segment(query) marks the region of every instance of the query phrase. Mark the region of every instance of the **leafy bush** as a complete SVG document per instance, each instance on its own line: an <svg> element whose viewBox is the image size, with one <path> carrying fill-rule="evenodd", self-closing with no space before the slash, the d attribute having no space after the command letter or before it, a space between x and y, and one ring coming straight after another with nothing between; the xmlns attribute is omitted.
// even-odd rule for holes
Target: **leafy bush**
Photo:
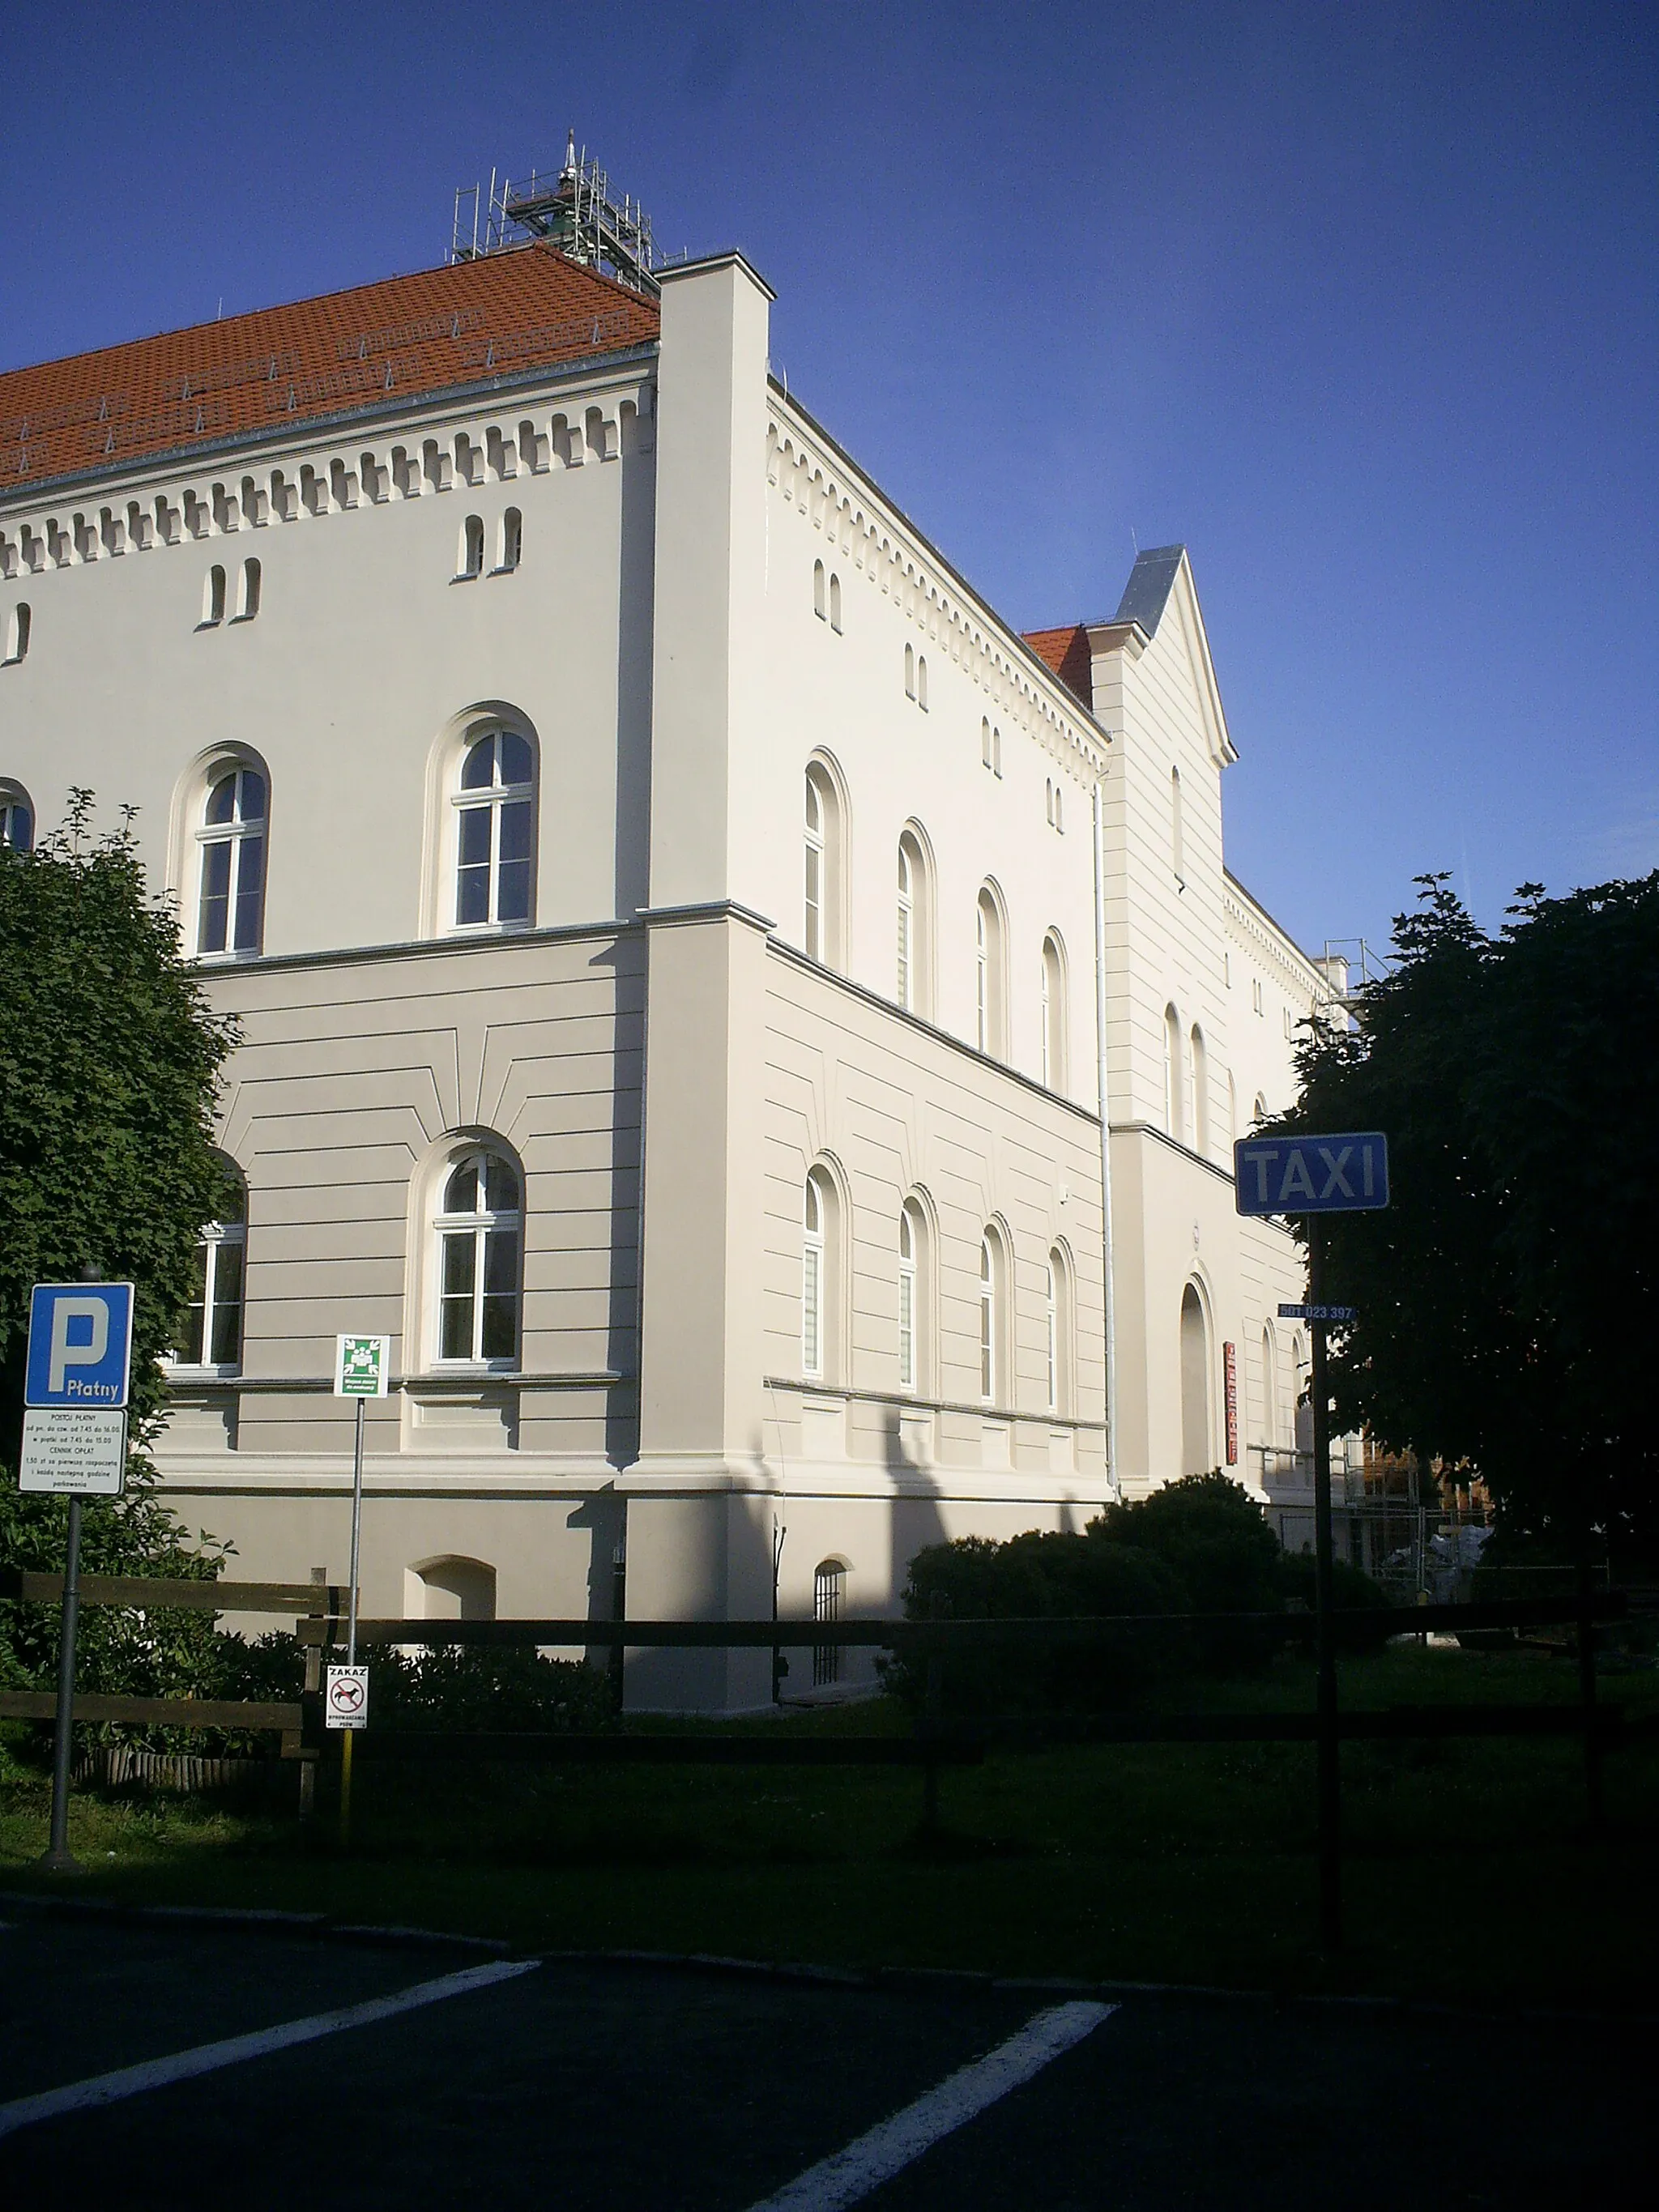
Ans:
<svg viewBox="0 0 1659 2212"><path fill-rule="evenodd" d="M586 1664L544 1658L532 1650L452 1645L408 1655L394 1650L378 1652L369 1660L373 1724L398 1729L465 1732L596 1732L617 1725L615 1701L608 1674Z"/></svg>
<svg viewBox="0 0 1659 2212"><path fill-rule="evenodd" d="M1382 1586L1345 1560L1333 1559L1333 1608L1338 1611L1360 1611L1390 1607L1391 1601ZM1316 1562L1312 1551L1283 1554L1278 1564L1278 1580L1282 1596L1288 1604L1310 1612L1316 1609ZM1381 1623L1375 1630L1367 1631L1363 1640L1364 1648L1381 1648L1389 1636L1407 1625L1401 1620ZM1352 1632L1343 1636L1340 1649L1357 1648Z"/></svg>
<svg viewBox="0 0 1659 2212"><path fill-rule="evenodd" d="M1151 1553L1087 1534L1030 1532L1002 1544L976 1537L925 1548L914 1557L903 1595L907 1619L985 1620L1163 1614L1186 1610L1185 1592L1168 1568ZM1187 1640L1180 1629L1124 1630L1087 1644L994 1644L951 1653L942 1666L941 1698L946 1713L1039 1714L1104 1709L1121 1705L1183 1661ZM928 1662L918 1654L903 1654L882 1666L885 1686L915 1706L925 1699Z"/></svg>
<svg viewBox="0 0 1659 2212"><path fill-rule="evenodd" d="M1109 1543L1135 1547L1156 1556L1178 1577L1191 1610L1200 1614L1283 1612L1285 1603L1279 1577L1283 1554L1261 1505L1233 1480L1218 1471L1168 1484L1139 1500L1112 1504L1090 1525L1090 1534ZM1240 1623L1219 1623L1196 1631L1197 1651L1206 1665L1224 1669L1262 1663L1279 1647L1275 1638Z"/></svg>

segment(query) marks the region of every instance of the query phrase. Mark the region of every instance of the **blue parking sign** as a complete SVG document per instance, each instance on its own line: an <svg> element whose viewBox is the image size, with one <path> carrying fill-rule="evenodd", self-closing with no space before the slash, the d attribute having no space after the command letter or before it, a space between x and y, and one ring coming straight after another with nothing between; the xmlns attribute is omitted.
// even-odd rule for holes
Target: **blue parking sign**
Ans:
<svg viewBox="0 0 1659 2212"><path fill-rule="evenodd" d="M25 1381L25 1403L29 1407L123 1408L128 1404L134 1292L132 1283L82 1282L71 1284L37 1284L33 1288Z"/></svg>

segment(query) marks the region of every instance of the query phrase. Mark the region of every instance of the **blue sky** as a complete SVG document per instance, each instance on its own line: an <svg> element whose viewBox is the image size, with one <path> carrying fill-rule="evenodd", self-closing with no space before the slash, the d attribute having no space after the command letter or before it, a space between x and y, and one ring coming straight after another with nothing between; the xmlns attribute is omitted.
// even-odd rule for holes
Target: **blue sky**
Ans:
<svg viewBox="0 0 1659 2212"><path fill-rule="evenodd" d="M669 248L740 246L777 289L773 354L794 389L992 601L1024 629L1113 611L1137 544L1188 544L1240 763L1225 782L1231 865L1303 940L1386 933L1418 871L1444 866L1489 926L1523 878L1558 890L1659 866L1659 636L1655 487L1659 445L1659 9L1642 4L1077 5L515 6L78 4L10 11L0 170L9 234L0 271L0 367L430 264L443 254L456 185L559 159L568 124L652 213Z"/></svg>

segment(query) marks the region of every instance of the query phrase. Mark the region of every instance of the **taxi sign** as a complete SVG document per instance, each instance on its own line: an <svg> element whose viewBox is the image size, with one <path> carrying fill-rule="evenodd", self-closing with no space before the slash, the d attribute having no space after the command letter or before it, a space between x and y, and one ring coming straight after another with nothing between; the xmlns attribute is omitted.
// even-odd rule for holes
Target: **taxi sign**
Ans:
<svg viewBox="0 0 1659 2212"><path fill-rule="evenodd" d="M1301 1215L1385 1208L1389 1204L1387 1138L1380 1132L1242 1138L1234 1146L1237 1212L1243 1215Z"/></svg>
<svg viewBox="0 0 1659 2212"><path fill-rule="evenodd" d="M329 1665L325 1670L325 1723L328 1729L354 1730L366 1729L368 1719L368 1670L366 1665Z"/></svg>

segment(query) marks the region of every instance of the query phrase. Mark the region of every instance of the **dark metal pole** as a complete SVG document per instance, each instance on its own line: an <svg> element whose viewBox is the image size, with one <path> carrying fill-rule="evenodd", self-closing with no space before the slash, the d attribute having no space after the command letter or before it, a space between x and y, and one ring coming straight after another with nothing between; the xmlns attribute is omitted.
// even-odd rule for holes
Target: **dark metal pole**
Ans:
<svg viewBox="0 0 1659 2212"><path fill-rule="evenodd" d="M1607 1832L1596 1696L1592 1572L1587 1536L1582 1547L1577 1569L1577 1654L1581 1702L1583 1719L1583 1743L1588 1826L1592 1837L1601 1838Z"/></svg>
<svg viewBox="0 0 1659 2212"><path fill-rule="evenodd" d="M39 1863L45 1871L74 1874L82 1870L68 1849L67 1832L72 1750L72 1713L78 1616L78 1569L83 1501L73 1495L69 1503L67 1548L62 1605L54 1747L52 1798L49 1848Z"/></svg>
<svg viewBox="0 0 1659 2212"><path fill-rule="evenodd" d="M1311 1391L1315 1497L1317 1683L1317 1787L1320 1942L1324 1948L1334 1951L1341 1942L1338 1697L1333 1615L1333 1566L1329 1413L1325 1322L1316 1312L1311 1321ZM1322 1216L1310 1218L1309 1260L1310 1303L1316 1310L1323 1303L1324 1228Z"/></svg>

